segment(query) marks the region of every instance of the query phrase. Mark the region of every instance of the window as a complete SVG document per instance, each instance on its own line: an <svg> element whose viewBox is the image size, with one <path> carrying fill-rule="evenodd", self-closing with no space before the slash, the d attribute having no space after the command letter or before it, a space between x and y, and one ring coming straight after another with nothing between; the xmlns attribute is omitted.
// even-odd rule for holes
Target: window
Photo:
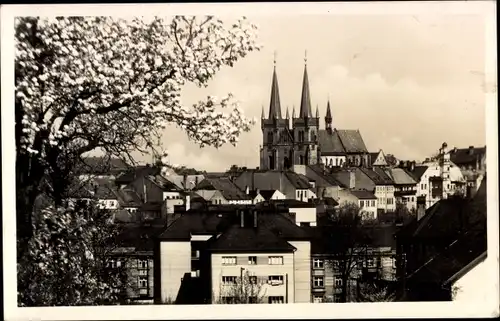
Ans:
<svg viewBox="0 0 500 321"><path fill-rule="evenodd" d="M222 265L236 265L236 257L224 257L223 255L222 260Z"/></svg>
<svg viewBox="0 0 500 321"><path fill-rule="evenodd" d="M323 269L324 267L324 261L321 259L313 259L313 267L316 269Z"/></svg>
<svg viewBox="0 0 500 321"><path fill-rule="evenodd" d="M374 261L374 259L372 258L368 258L367 261L367 267L373 267L375 266Z"/></svg>
<svg viewBox="0 0 500 321"><path fill-rule="evenodd" d="M309 227L310 226L310 222L300 222L300 226L303 227Z"/></svg>
<svg viewBox="0 0 500 321"><path fill-rule="evenodd" d="M374 207L376 206L376 204L375 200L372 200L371 202L371 206Z"/></svg>
<svg viewBox="0 0 500 321"><path fill-rule="evenodd" d="M395 256L393 256L392 259L392 265L393 269L396 269L397 267L397 261Z"/></svg>
<svg viewBox="0 0 500 321"><path fill-rule="evenodd" d="M283 284L283 276L281 275L270 275L268 279L268 283L272 285L279 285Z"/></svg>
<svg viewBox="0 0 500 321"><path fill-rule="evenodd" d="M235 276L222 276L222 283L225 284L235 284L237 281L237 277Z"/></svg>
<svg viewBox="0 0 500 321"><path fill-rule="evenodd" d="M139 259L137 265L138 263L138 268L141 269L147 269L148 267L148 260Z"/></svg>
<svg viewBox="0 0 500 321"><path fill-rule="evenodd" d="M148 274L148 270L143 269L139 269L141 270L138 270L140 276L147 276Z"/></svg>
<svg viewBox="0 0 500 321"><path fill-rule="evenodd" d="M257 257L255 256L249 256L248 259L248 264L251 265L256 265L257 263Z"/></svg>
<svg viewBox="0 0 500 321"><path fill-rule="evenodd" d="M139 276L138 281L139 288L147 288L148 286L148 278L143 276Z"/></svg>
<svg viewBox="0 0 500 321"><path fill-rule="evenodd" d="M117 259L113 259L108 262L108 267L114 268L118 268L121 267L121 261Z"/></svg>
<svg viewBox="0 0 500 321"><path fill-rule="evenodd" d="M191 252L191 258L199 258L200 256L200 252L201 251L192 249Z"/></svg>
<svg viewBox="0 0 500 321"><path fill-rule="evenodd" d="M269 265L283 265L283 256L269 256Z"/></svg>
<svg viewBox="0 0 500 321"><path fill-rule="evenodd" d="M337 287L341 287L343 283L342 279L338 278L335 278L335 286Z"/></svg>
<svg viewBox="0 0 500 321"><path fill-rule="evenodd" d="M284 297L282 296L269 296L268 299L269 304L283 304L284 302Z"/></svg>
<svg viewBox="0 0 500 321"><path fill-rule="evenodd" d="M393 199L392 198L388 198L387 200L387 204L390 205L394 204L393 203Z"/></svg>
<svg viewBox="0 0 500 321"><path fill-rule="evenodd" d="M364 207L364 201L362 200L358 201L360 202L360 207Z"/></svg>
<svg viewBox="0 0 500 321"><path fill-rule="evenodd" d="M318 295L314 295L313 298L313 303L322 303L323 301L323 296Z"/></svg>
<svg viewBox="0 0 500 321"><path fill-rule="evenodd" d="M314 280L313 281L314 287L319 288L323 288L324 286L324 278L322 277L314 277Z"/></svg>

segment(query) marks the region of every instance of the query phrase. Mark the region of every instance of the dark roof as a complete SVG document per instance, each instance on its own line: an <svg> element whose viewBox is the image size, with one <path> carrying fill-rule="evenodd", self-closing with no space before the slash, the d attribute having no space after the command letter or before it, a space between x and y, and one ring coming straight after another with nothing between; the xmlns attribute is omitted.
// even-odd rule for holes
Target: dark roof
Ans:
<svg viewBox="0 0 500 321"><path fill-rule="evenodd" d="M116 238L119 245L123 247L135 247L137 251L153 251L154 245L154 238L165 229L164 226L160 225L156 226L152 225L132 224L128 224L122 225L122 230Z"/></svg>
<svg viewBox="0 0 500 321"><path fill-rule="evenodd" d="M207 177L202 181L198 184L197 189L201 190L205 189L214 190L219 190L226 200L246 200L250 199L249 195L245 194L241 189L228 178L224 177L213 178Z"/></svg>
<svg viewBox="0 0 500 321"><path fill-rule="evenodd" d="M284 190L288 186L298 189L309 189L310 187L309 182L294 172L290 171L262 170L248 170L243 172L234 179L234 183L241 189L244 190L247 185L250 189L273 190Z"/></svg>
<svg viewBox="0 0 500 321"><path fill-rule="evenodd" d="M413 171L407 169L409 174L413 176L414 179L418 182L420 182L421 178L428 168L429 167L424 165L420 165L414 167Z"/></svg>
<svg viewBox="0 0 500 321"><path fill-rule="evenodd" d="M116 184L128 184L134 182L138 178L140 178L151 175L153 176L160 175L161 170L159 167L147 165L141 165L127 170L118 175L115 180Z"/></svg>
<svg viewBox="0 0 500 321"><path fill-rule="evenodd" d="M338 206L339 204L336 200L330 197L324 197L323 199L326 205L331 206Z"/></svg>
<svg viewBox="0 0 500 321"><path fill-rule="evenodd" d="M310 165L308 166L315 174L319 176L328 183L332 185L333 186L342 186L342 183L337 180L332 174L321 165L320 164L316 164L314 165Z"/></svg>
<svg viewBox="0 0 500 321"><path fill-rule="evenodd" d="M390 185L394 184L392 180L384 171L385 170L376 167L374 168L359 168L360 171L366 175L372 180L375 185Z"/></svg>
<svg viewBox="0 0 500 321"><path fill-rule="evenodd" d="M371 166L376 161L377 157L380 152L372 152L370 153L369 154L369 165Z"/></svg>
<svg viewBox="0 0 500 321"><path fill-rule="evenodd" d="M351 190L350 193L359 199L376 199L376 197L372 192L365 190Z"/></svg>
<svg viewBox="0 0 500 321"><path fill-rule="evenodd" d="M454 149L450 150L450 158L453 163L459 166L471 164L476 162L480 158L485 156L486 152L486 146L484 147L472 147L468 148Z"/></svg>
<svg viewBox="0 0 500 321"><path fill-rule="evenodd" d="M163 203L159 202L148 202L141 205L140 208L141 211L161 211L161 210Z"/></svg>
<svg viewBox="0 0 500 321"><path fill-rule="evenodd" d="M157 175L153 176L147 176L147 180L148 179L158 186L164 191L182 191L176 184L167 179L160 175Z"/></svg>
<svg viewBox="0 0 500 321"><path fill-rule="evenodd" d="M303 175L294 172L288 171L284 171L286 172L283 172L285 176L294 187L298 189L307 189L311 188L309 183L308 178Z"/></svg>
<svg viewBox="0 0 500 321"><path fill-rule="evenodd" d="M107 156L102 157L86 157L82 159L82 162L77 163L77 172L81 174L111 174L121 171L125 170L131 166L121 159Z"/></svg>
<svg viewBox="0 0 500 321"><path fill-rule="evenodd" d="M123 207L139 207L142 203L142 201L139 195L134 190L128 189L118 189L117 194L118 197L120 202Z"/></svg>
<svg viewBox="0 0 500 321"><path fill-rule="evenodd" d="M389 169L384 170L393 181L395 185L404 185L417 184L417 182L414 177L411 176L405 169L401 168L393 168Z"/></svg>
<svg viewBox="0 0 500 321"><path fill-rule="evenodd" d="M328 156L341 155L345 154L345 150L339 137L334 131L330 132L326 130L318 130L318 141L322 156L323 155Z"/></svg>
<svg viewBox="0 0 500 321"><path fill-rule="evenodd" d="M369 153L366 147L360 132L359 130L342 130L336 129L335 131L337 132L344 148L347 153Z"/></svg>
<svg viewBox="0 0 500 321"><path fill-rule="evenodd" d="M272 82L271 95L269 111L269 119L274 119L272 118L280 119L282 118L281 113L281 109L279 91L278 81L277 77L276 68L274 68L273 73Z"/></svg>
<svg viewBox="0 0 500 321"><path fill-rule="evenodd" d="M242 228L237 225L233 225L211 244L210 249L213 252L243 252L247 253L263 251L272 252L290 252L296 249L286 241L276 235L268 229L260 227L254 228L250 227L246 228Z"/></svg>

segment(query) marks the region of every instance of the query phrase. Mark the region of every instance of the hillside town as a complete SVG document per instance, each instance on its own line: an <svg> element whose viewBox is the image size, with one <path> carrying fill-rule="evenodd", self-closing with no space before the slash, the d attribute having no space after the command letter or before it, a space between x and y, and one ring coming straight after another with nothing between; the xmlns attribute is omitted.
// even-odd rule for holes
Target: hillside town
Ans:
<svg viewBox="0 0 500 321"><path fill-rule="evenodd" d="M15 235L5 245L16 249L16 307L53 307L64 306L262 304L440 301L465 301L494 283L484 276L487 253L486 221L486 148L483 144L481 115L460 97L449 100L446 90L435 105L431 100L414 102L412 97L442 94L444 87L432 87L432 91L420 91L427 77L440 85L442 75L454 78L450 67L434 72L406 69L420 53L409 59L400 51L374 54L367 70L351 68L355 47L334 59L329 56L347 43L332 43L331 52L314 47L329 67L312 68L306 57L296 76L289 70L285 79L296 79L297 107L287 108L280 93L280 79L276 64L267 63L270 52L257 55L263 46L257 42L257 26L245 17L223 20L213 16L155 16L148 17L76 16L46 17L18 16L14 19L15 73L14 112L1 114L14 117L15 160L3 171L12 174L12 196L6 198L16 210L8 209L7 231ZM438 123L427 135L405 141L427 156L419 160L388 142L406 128L404 123L378 136L377 127L392 126L403 113L424 106L446 110L447 117L457 111L459 102L465 112L445 124L437 115L413 123L408 138L423 124ZM309 42L309 31L285 46L275 43L297 19L278 25L261 17L268 30L266 47L325 46L323 39ZM353 80L346 88L357 89L337 100L312 101L311 88L324 85L319 93L330 92L333 78L337 84ZM186 153L178 166L164 147L187 142L198 149L211 147L208 154ZM384 118L387 112L364 113L386 104L375 97L401 96L386 108L404 105L390 120ZM315 26L331 38L343 36L335 23L327 28ZM461 80L448 86L451 93L463 93L469 84ZM357 114L345 101L366 94L366 100L352 102L365 108ZM265 107L239 99L245 93L266 101ZM395 68L392 59L384 62L389 68L382 72L382 57L404 57ZM386 22L368 22L365 39L376 39L372 26ZM211 84L217 94L201 97L200 92ZM246 78L257 66L267 69L265 75L252 72L253 82ZM467 127L460 135L449 130L456 118L458 128ZM346 124L348 118L360 120L358 129ZM221 147L231 147L236 156L230 159ZM249 166L243 153L250 153L255 162ZM310 75L325 71L329 70L310 83ZM397 30L399 19L384 30ZM421 53L438 54L422 45ZM384 88L377 96L370 86ZM224 90L245 88L234 95ZM245 141L246 133L260 139ZM393 39L407 40L409 32ZM440 67L444 57L433 63ZM469 122L470 114L480 119ZM440 137L429 143L429 136Z"/></svg>
<svg viewBox="0 0 500 321"><path fill-rule="evenodd" d="M381 150L368 150L359 129L343 129L333 121L332 107L328 101L323 130L318 109L312 117L307 70L305 65L300 110L282 117L276 69L273 73L269 110L262 112L261 124L263 143L260 149L260 168L247 168L234 165L225 172L217 173L170 166L158 160L139 166L131 166L117 158L87 157L79 170L71 198L75 204L96 201L123 230L119 237L119 246L111 253L113 267L126 269L129 281L122 294L122 301L131 303L181 304L296 303L453 300L460 296L455 289L466 276L486 258L486 147L449 147L446 142L436 147L437 153L423 161L399 160ZM354 214L360 220L340 221L335 219L341 212Z"/></svg>

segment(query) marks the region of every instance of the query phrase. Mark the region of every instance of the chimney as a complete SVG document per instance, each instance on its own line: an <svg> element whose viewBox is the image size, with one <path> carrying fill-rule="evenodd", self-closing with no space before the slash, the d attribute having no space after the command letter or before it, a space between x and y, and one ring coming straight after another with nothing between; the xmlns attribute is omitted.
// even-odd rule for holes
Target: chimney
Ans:
<svg viewBox="0 0 500 321"><path fill-rule="evenodd" d="M145 183L145 179L144 175L142 179L143 181L143 187L144 199L144 203L147 203L147 188Z"/></svg>
<svg viewBox="0 0 500 321"><path fill-rule="evenodd" d="M199 182L199 178L197 174L195 177L195 186L197 186Z"/></svg>
<svg viewBox="0 0 500 321"><path fill-rule="evenodd" d="M243 228L245 224L243 223L245 223L244 220L245 216L244 218L244 210L240 210L240 227Z"/></svg>
<svg viewBox="0 0 500 321"><path fill-rule="evenodd" d="M185 198L185 210L188 211L190 210L190 195L186 195Z"/></svg>
<svg viewBox="0 0 500 321"><path fill-rule="evenodd" d="M249 195L249 188L248 184L245 188L245 194L248 195Z"/></svg>
<svg viewBox="0 0 500 321"><path fill-rule="evenodd" d="M256 189L256 194L260 194L260 189Z"/></svg>
<svg viewBox="0 0 500 321"><path fill-rule="evenodd" d="M418 204L417 207L417 220L423 219L422 218L425 214L425 205L423 204Z"/></svg>
<svg viewBox="0 0 500 321"><path fill-rule="evenodd" d="M469 146L469 155L472 155L474 152L474 146Z"/></svg>
<svg viewBox="0 0 500 321"><path fill-rule="evenodd" d="M188 189L187 179L187 175L186 172L183 176L183 183L184 189Z"/></svg>
<svg viewBox="0 0 500 321"><path fill-rule="evenodd" d="M254 221L253 224L254 228L257 228L258 216L256 215L258 215L256 210L254 210L253 213L253 217Z"/></svg>
<svg viewBox="0 0 500 321"><path fill-rule="evenodd" d="M415 169L416 162L414 161L412 161L410 165L410 170L412 173Z"/></svg>
<svg viewBox="0 0 500 321"><path fill-rule="evenodd" d="M349 189L354 189L355 187L355 170L349 170Z"/></svg>

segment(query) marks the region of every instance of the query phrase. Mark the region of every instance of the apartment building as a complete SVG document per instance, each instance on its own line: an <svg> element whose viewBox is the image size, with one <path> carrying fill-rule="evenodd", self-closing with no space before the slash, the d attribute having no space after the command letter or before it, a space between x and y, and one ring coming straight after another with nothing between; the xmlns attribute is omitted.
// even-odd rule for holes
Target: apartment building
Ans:
<svg viewBox="0 0 500 321"><path fill-rule="evenodd" d="M214 207L210 210L192 210L180 216L156 239L155 256L155 299L156 303L173 302L180 304L227 303L305 303L311 301L311 288L310 283L311 267L309 234L296 224L285 209L267 205L225 206ZM242 288L260 289L255 293L242 298L240 293L250 293Z"/></svg>

